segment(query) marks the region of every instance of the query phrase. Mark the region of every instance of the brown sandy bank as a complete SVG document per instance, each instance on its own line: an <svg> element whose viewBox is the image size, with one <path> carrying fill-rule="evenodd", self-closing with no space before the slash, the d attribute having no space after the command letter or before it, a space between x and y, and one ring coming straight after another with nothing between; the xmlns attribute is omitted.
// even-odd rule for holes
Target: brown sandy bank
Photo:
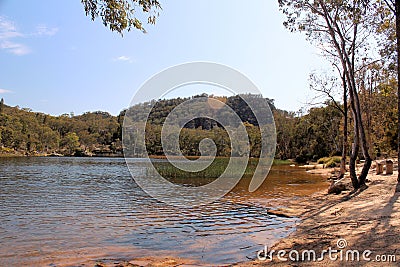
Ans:
<svg viewBox="0 0 400 267"><path fill-rule="evenodd" d="M236 266L364 266L400 266L400 186L397 182L397 171L392 175L375 175L375 169L371 169L368 178L367 189L353 193L347 190L338 195L329 195L325 192L321 192L300 200L295 199L287 203L288 211L299 212L301 220L298 225L296 231L287 238L280 241L271 248L268 248L268 252L275 250L272 262L268 259L239 264ZM308 256L307 250L313 250L316 254L316 259L321 258L322 250L329 250L329 246L333 250L338 250L342 252L332 252L331 260L327 251L321 261L314 261L312 256ZM287 253L280 258L289 260L287 261L278 260L277 253L281 249ZM320 173L328 172L328 170L311 170ZM293 250L292 254L293 261L289 259L289 254ZM359 261L355 249L359 254ZM299 254L298 262L296 250ZM305 256L302 256L303 251Z"/></svg>

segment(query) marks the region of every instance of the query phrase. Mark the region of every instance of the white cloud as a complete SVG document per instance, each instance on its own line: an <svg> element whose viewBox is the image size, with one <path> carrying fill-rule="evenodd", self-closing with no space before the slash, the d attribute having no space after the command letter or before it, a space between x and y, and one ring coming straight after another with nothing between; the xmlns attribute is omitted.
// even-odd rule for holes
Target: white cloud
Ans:
<svg viewBox="0 0 400 267"><path fill-rule="evenodd" d="M45 25L41 24L36 27L36 31L35 31L34 35L41 36L51 36L55 35L58 31L58 27L57 29L56 27L50 28Z"/></svg>
<svg viewBox="0 0 400 267"><path fill-rule="evenodd" d="M28 38L34 36L53 36L58 32L58 28L50 28L45 25L38 25L33 33L27 34L20 32L17 28L14 22L9 20L3 16L0 16L0 49L19 56L28 54L32 51L28 46L20 42L17 38Z"/></svg>
<svg viewBox="0 0 400 267"><path fill-rule="evenodd" d="M11 93L12 91L4 89L0 89L0 94Z"/></svg>
<svg viewBox="0 0 400 267"><path fill-rule="evenodd" d="M19 37L23 35L17 31L16 26L12 22L7 20L3 17L0 16L0 39L6 39L10 38Z"/></svg>
<svg viewBox="0 0 400 267"><path fill-rule="evenodd" d="M18 31L14 23L13 22L8 20L1 16L0 17L0 49L3 49L11 53L18 55L22 55L26 54L30 52L30 49L26 46L13 40L14 39L18 37L22 37L24 35Z"/></svg>
<svg viewBox="0 0 400 267"><path fill-rule="evenodd" d="M10 41L6 40L1 40L0 43L0 48L3 49L4 49L16 55L23 55L28 54L32 51L27 46L23 44Z"/></svg>
<svg viewBox="0 0 400 267"><path fill-rule="evenodd" d="M132 63L133 61L130 57L126 56L122 55L124 56L121 56L114 58L114 61L120 61Z"/></svg>

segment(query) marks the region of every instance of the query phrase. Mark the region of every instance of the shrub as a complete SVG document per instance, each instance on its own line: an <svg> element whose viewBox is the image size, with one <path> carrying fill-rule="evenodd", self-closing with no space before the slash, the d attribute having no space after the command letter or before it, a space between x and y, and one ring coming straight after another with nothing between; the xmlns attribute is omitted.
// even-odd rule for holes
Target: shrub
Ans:
<svg viewBox="0 0 400 267"><path fill-rule="evenodd" d="M337 156L333 157L325 157L318 160L318 164L324 164L326 168L327 167L332 168L332 167L336 167L340 164L341 160L341 157Z"/></svg>
<svg viewBox="0 0 400 267"><path fill-rule="evenodd" d="M319 159L318 159L317 163L320 164L324 164L328 161L329 161L330 158L328 157L324 157Z"/></svg>

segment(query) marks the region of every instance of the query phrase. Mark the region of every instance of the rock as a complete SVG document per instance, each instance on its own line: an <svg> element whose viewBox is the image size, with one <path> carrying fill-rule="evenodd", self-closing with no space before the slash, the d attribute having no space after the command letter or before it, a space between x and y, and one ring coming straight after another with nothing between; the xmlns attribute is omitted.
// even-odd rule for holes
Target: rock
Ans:
<svg viewBox="0 0 400 267"><path fill-rule="evenodd" d="M55 152L50 154L47 156L52 157L63 157L64 155L63 155Z"/></svg>
<svg viewBox="0 0 400 267"><path fill-rule="evenodd" d="M346 184L343 183L342 180L340 180L336 182L332 181L332 182L328 190L328 194L339 194L343 191L346 191L347 189Z"/></svg>
<svg viewBox="0 0 400 267"><path fill-rule="evenodd" d="M288 218L297 217L301 215L304 210L299 209L283 208L274 208L276 209L271 209L267 211L268 214L275 215L275 216Z"/></svg>
<svg viewBox="0 0 400 267"><path fill-rule="evenodd" d="M177 266L178 263L175 260L172 259L163 261L162 262L157 264L157 263L153 265L157 267L158 266L162 267L173 266Z"/></svg>
<svg viewBox="0 0 400 267"><path fill-rule="evenodd" d="M140 267L145 266L149 266L151 263L151 261L147 260L133 260L129 261L129 263L130 264L134 266L138 266Z"/></svg>

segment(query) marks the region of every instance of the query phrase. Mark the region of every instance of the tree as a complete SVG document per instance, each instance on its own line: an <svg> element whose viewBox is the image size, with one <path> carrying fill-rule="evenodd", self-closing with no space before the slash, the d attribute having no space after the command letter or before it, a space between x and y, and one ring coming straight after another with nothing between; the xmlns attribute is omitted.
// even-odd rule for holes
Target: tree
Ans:
<svg viewBox="0 0 400 267"><path fill-rule="evenodd" d="M398 110L398 115L397 113L398 123L397 121L398 139L397 147L398 153L398 161L400 158L400 0L384 0L384 1L387 5L387 7L391 10L395 17L395 26L396 46L396 50L395 50L397 54L396 60L397 84L398 106L397 104ZM398 166L398 177L397 179L400 183L400 169ZM400 164L397 165L400 166Z"/></svg>
<svg viewBox="0 0 400 267"><path fill-rule="evenodd" d="M276 153L276 157L280 159L284 159L295 158L294 149L296 148L293 143L296 138L294 136L294 132L297 121L294 112L289 112L280 110L276 110L272 113L274 114L274 118L276 130L277 140Z"/></svg>
<svg viewBox="0 0 400 267"><path fill-rule="evenodd" d="M2 113L4 108L4 100L5 99L1 98L0 103L0 113Z"/></svg>
<svg viewBox="0 0 400 267"><path fill-rule="evenodd" d="M340 177L343 177L346 171L346 160L348 148L348 116L347 89L346 78L344 74L340 72L340 67L334 64L339 73L341 77L341 83L343 90L343 106L336 100L334 95L337 84L337 79L334 77L330 77L326 76L322 77L318 77L314 74L310 75L311 84L311 88L317 92L323 93L315 98L321 97L325 98L328 97L332 104L343 116L342 146L342 156L340 166Z"/></svg>
<svg viewBox="0 0 400 267"><path fill-rule="evenodd" d="M79 138L76 133L72 132L71 132L67 134L66 135L63 139L62 144L62 145L67 148L68 151L71 156L79 146Z"/></svg>
<svg viewBox="0 0 400 267"><path fill-rule="evenodd" d="M364 112L363 117L365 118L366 128L369 143L371 144L370 151L371 155L378 157L384 156L385 157L392 155L392 151L397 151L397 81L382 65L377 63L370 66L363 71L361 76L364 77L361 81L360 90L360 98L361 106Z"/></svg>
<svg viewBox="0 0 400 267"><path fill-rule="evenodd" d="M364 128L358 92L357 74L357 67L368 48L366 40L370 34L368 25L369 21L372 16L371 11L368 7L369 0L278 0L282 11L286 15L287 19L283 24L292 31L300 31L305 32L308 39L317 44L332 61L340 66L341 71L345 77L347 87L350 99L350 107L354 124L354 141L350 158L350 176L355 190L365 185L365 181L372 162L369 152L365 130ZM356 174L356 161L360 148L361 148L365 162L364 166L358 178Z"/></svg>
<svg viewBox="0 0 400 267"><path fill-rule="evenodd" d="M103 24L112 31L116 31L122 35L125 30L130 31L133 27L146 33L142 21L137 18L137 14L138 10L141 10L143 14L148 16L147 23L155 25L156 19L159 15L159 11L161 6L158 0L81 0L85 10L86 16L90 16L93 21L99 16L102 20Z"/></svg>

